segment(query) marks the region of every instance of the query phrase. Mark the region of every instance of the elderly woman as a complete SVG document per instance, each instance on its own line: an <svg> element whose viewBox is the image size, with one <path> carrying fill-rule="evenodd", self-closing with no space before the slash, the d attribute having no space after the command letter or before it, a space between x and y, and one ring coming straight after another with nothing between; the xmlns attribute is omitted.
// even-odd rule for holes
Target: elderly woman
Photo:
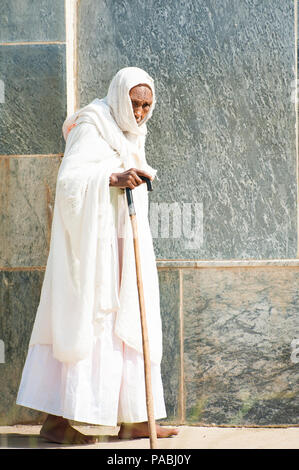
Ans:
<svg viewBox="0 0 299 470"><path fill-rule="evenodd" d="M137 67L128 67L119 71L112 80L106 98L95 100L64 121L63 132L66 142L65 153L58 173L49 253L41 295L17 398L17 404L42 411L48 414L39 434L48 440L60 443L95 443L96 437L81 434L70 425L69 420L100 425L115 426L120 423L119 437L148 437L141 329L132 234L124 187L134 188L134 202L137 221L149 340L155 420L166 417L160 368L162 352L162 334L160 314L158 277L148 218L148 203L147 188L140 176L145 176L153 180L157 172L146 163L144 147L146 134L146 121L151 117L155 104L155 93L153 80L147 73ZM157 437L167 437L177 434L177 429L157 426Z"/></svg>

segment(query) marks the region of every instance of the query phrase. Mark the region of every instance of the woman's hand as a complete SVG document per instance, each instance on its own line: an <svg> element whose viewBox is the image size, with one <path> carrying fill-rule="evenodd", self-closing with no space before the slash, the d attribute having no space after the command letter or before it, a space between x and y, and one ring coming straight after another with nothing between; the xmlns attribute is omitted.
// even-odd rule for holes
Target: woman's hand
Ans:
<svg viewBox="0 0 299 470"><path fill-rule="evenodd" d="M120 173L112 173L110 177L110 186L116 186L114 187L124 188L129 187L131 190L143 183L146 182L140 178L139 175L149 178L151 180L153 179L151 175L142 170L134 168L130 168L130 169L124 172Z"/></svg>

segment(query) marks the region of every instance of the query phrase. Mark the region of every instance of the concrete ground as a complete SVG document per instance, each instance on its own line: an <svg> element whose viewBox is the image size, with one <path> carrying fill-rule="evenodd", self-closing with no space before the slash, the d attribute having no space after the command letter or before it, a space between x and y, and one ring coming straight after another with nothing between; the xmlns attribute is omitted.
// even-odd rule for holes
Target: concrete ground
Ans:
<svg viewBox="0 0 299 470"><path fill-rule="evenodd" d="M178 436L166 439L158 439L159 449L299 449L299 427L267 428L245 428L209 427L179 426L180 431ZM119 440L117 437L118 428L99 426L75 426L81 433L102 435L99 443L93 445L81 446L69 446L50 443L39 437L40 425L15 425L13 426L0 426L0 448L4 449L13 448L40 448L67 449L71 448L100 449L150 449L149 439Z"/></svg>

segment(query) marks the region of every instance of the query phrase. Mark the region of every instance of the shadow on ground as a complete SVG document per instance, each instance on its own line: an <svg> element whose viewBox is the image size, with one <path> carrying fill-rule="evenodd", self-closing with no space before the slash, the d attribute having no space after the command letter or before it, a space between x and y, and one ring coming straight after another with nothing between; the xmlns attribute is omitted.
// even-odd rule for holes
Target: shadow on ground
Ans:
<svg viewBox="0 0 299 470"><path fill-rule="evenodd" d="M37 448L45 448L70 447L70 444L64 444L52 443L43 438L37 434L27 434L11 433L0 435L0 448L16 448L20 449ZM98 443L104 443L115 442L119 441L117 436L104 435L106 436L98 436ZM82 444L79 445L82 446Z"/></svg>

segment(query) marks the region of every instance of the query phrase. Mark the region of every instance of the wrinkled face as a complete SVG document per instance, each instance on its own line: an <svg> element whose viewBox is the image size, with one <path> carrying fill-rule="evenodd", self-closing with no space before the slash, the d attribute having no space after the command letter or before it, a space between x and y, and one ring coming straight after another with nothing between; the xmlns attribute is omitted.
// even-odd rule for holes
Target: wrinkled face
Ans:
<svg viewBox="0 0 299 470"><path fill-rule="evenodd" d="M132 104L134 114L137 124L138 124L145 118L149 111L153 101L153 96L152 91L149 86L141 84L132 88L129 93Z"/></svg>

